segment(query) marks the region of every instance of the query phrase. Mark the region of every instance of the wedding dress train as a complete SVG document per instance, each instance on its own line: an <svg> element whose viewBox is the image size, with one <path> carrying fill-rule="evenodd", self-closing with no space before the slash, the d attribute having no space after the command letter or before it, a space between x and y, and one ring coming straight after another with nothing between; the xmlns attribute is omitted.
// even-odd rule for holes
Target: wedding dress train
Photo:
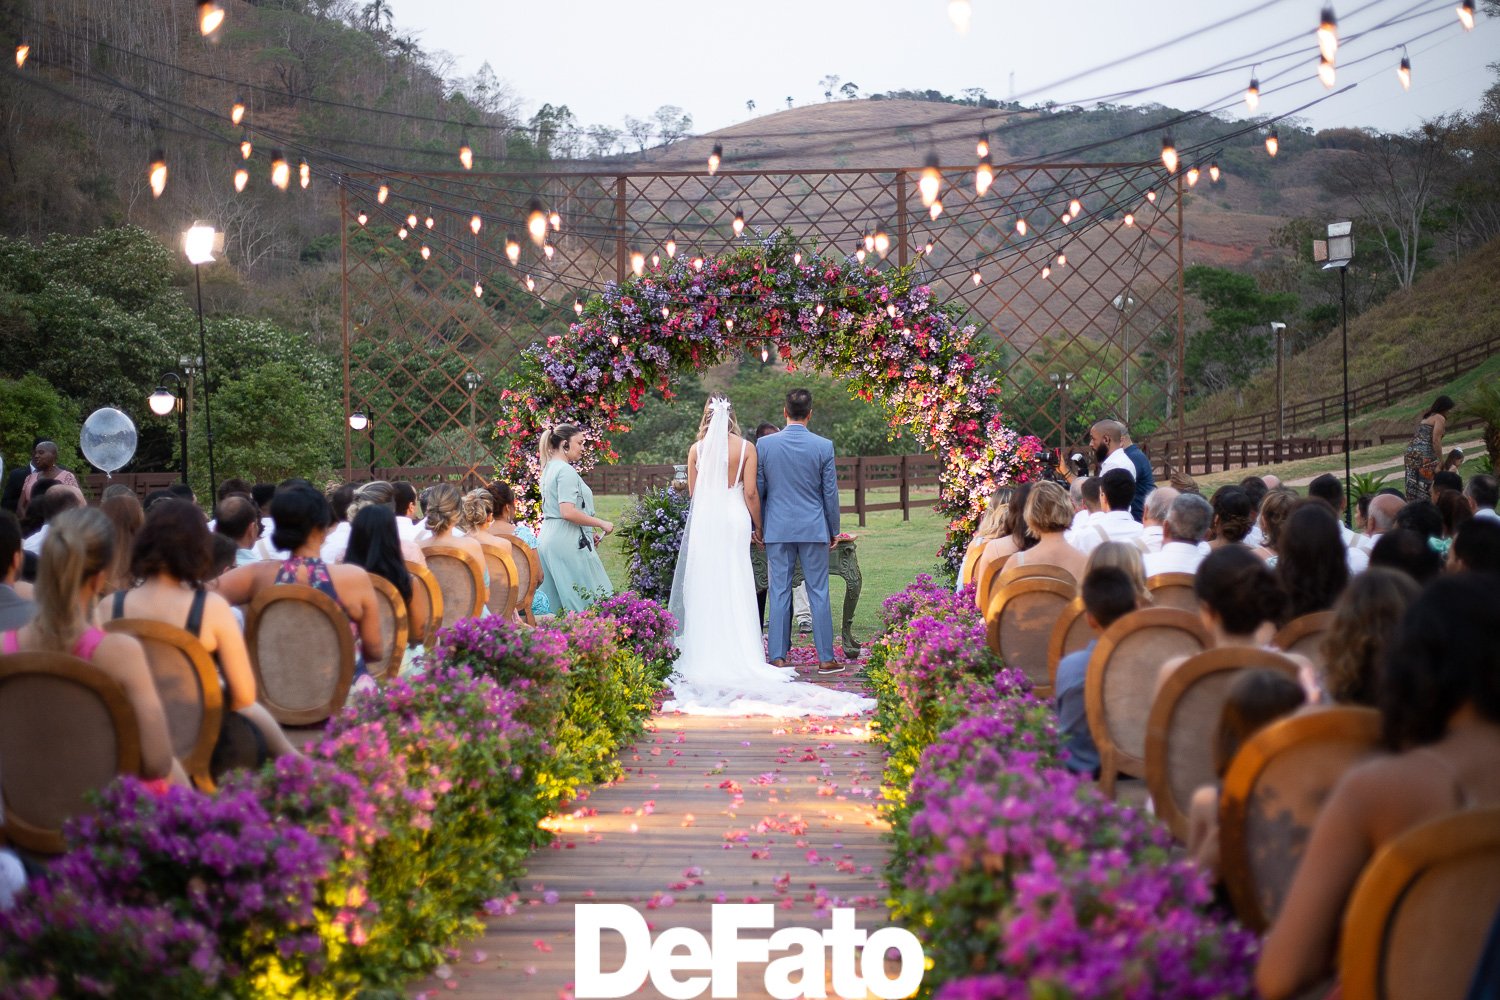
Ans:
<svg viewBox="0 0 1500 1000"><path fill-rule="evenodd" d="M662 708L694 715L848 716L874 709L873 699L794 679L795 671L766 663L755 597L755 584L750 560L751 522L743 491L744 451L731 486L728 465L728 402L716 402L708 431L700 443L694 495L677 562L670 607L680 626L676 641L680 652L671 681L674 696Z"/></svg>

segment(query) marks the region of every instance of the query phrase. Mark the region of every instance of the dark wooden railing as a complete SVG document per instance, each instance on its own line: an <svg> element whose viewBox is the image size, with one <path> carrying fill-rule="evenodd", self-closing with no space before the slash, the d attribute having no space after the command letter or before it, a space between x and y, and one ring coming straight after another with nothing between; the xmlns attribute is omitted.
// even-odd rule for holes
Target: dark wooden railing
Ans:
<svg viewBox="0 0 1500 1000"><path fill-rule="evenodd" d="M1143 444L1157 476L1164 479L1172 470L1179 470L1189 475L1200 475L1224 470L1276 464L1304 459L1325 457L1342 453L1344 444L1343 437L1328 438L1302 438L1241 440L1186 440L1181 455L1176 453L1175 442L1164 441L1158 446ZM1374 442L1369 439L1351 439L1351 449L1370 447Z"/></svg>

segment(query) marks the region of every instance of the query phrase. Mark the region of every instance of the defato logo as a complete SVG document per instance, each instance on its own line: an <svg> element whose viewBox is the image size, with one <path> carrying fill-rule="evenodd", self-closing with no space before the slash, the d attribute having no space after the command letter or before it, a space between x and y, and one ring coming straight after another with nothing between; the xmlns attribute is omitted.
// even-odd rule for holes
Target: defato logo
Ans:
<svg viewBox="0 0 1500 1000"><path fill-rule="evenodd" d="M580 904L575 907L575 997L579 1000L611 1000L633 994L649 980L653 988L672 1000L691 1000L707 994L714 999L736 997L740 964L765 964L765 991L778 1000L825 997L831 959L833 996L849 998L872 995L887 1000L911 996L919 986L924 972L924 956L919 940L904 928L886 927L867 933L856 928L854 909L833 908L830 928L789 927L776 930L768 938L741 938L740 931L774 928L774 904L714 904L711 913L711 940L689 927L664 928L653 941L643 915L626 904ZM617 971L601 971L601 936L607 930L624 937L625 960ZM885 953L892 948L900 954L899 970L894 980L886 975Z"/></svg>

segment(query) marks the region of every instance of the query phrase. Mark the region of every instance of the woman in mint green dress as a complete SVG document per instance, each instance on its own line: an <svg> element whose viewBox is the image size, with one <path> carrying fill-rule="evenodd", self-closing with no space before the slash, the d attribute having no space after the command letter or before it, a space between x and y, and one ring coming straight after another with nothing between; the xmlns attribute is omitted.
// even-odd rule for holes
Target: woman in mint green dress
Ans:
<svg viewBox="0 0 1500 1000"><path fill-rule="evenodd" d="M596 517L592 492L573 466L583 456L586 440L584 433L575 426L564 424L543 433L540 447L542 508L543 520L537 549L543 570L542 588L555 611L582 611L600 597L612 594L612 586L595 549L595 529L601 529L606 536L614 531L613 523Z"/></svg>

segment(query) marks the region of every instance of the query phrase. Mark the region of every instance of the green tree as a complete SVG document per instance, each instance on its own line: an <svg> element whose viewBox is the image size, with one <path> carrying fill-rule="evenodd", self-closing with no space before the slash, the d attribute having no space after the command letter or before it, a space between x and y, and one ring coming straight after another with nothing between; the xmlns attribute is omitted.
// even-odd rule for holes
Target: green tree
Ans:
<svg viewBox="0 0 1500 1000"><path fill-rule="evenodd" d="M216 384L212 400L216 473L220 479L238 475L255 481L275 481L294 475L312 478L323 477L342 462L342 403L309 380L304 371L283 361L273 361ZM201 497L212 496L208 483L207 441L200 407L194 412L194 428L190 435L190 469L195 492Z"/></svg>
<svg viewBox="0 0 1500 1000"><path fill-rule="evenodd" d="M80 469L77 447L81 423L76 405L61 395L47 382L35 374L26 374L17 380L0 379L0 451L7 470L26 464L30 458L34 438L50 438L58 445L59 463L69 469Z"/></svg>
<svg viewBox="0 0 1500 1000"><path fill-rule="evenodd" d="M1203 327L1189 333L1186 351L1186 371L1188 390L1206 394L1244 385L1259 370L1274 360L1273 343L1268 322L1298 311L1298 300L1290 293L1269 293L1262 291L1252 276L1198 264L1185 270L1184 279L1187 292L1197 298L1204 308Z"/></svg>

